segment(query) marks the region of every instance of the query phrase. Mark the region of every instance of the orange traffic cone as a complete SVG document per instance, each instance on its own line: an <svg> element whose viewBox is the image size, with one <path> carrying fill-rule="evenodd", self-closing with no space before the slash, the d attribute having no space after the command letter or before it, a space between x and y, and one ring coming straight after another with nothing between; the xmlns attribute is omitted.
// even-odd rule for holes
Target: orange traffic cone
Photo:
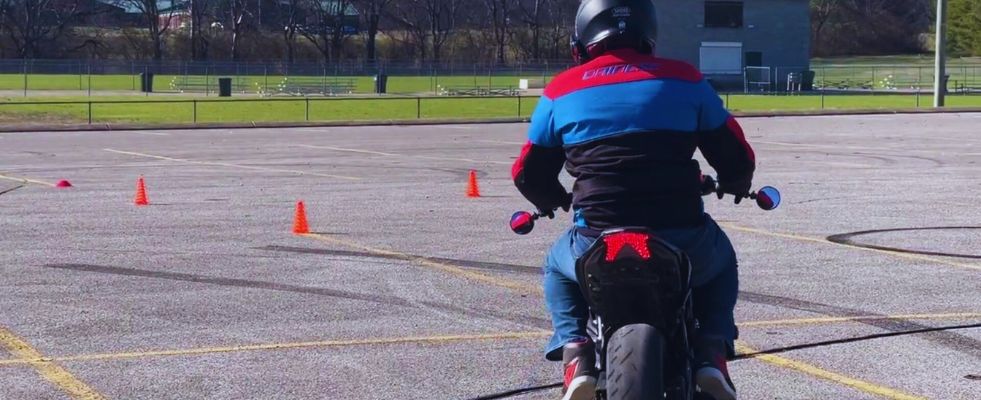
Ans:
<svg viewBox="0 0 981 400"><path fill-rule="evenodd" d="M146 191L144 179L142 175L138 179L137 183L136 196L135 194L134 204L138 206L144 206L149 205L148 197Z"/></svg>
<svg viewBox="0 0 981 400"><path fill-rule="evenodd" d="M298 201L296 207L293 229L293 234L306 234L310 233L305 213L305 209L303 201Z"/></svg>
<svg viewBox="0 0 981 400"><path fill-rule="evenodd" d="M467 197L472 198L477 198L481 197L477 180L476 171L474 170L470 170L468 184L466 193Z"/></svg>

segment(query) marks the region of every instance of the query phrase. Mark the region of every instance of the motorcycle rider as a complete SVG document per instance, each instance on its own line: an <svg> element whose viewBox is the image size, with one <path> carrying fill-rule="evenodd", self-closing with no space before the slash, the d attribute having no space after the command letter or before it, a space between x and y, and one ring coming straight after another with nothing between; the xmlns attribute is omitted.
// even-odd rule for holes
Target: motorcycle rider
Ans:
<svg viewBox="0 0 981 400"><path fill-rule="evenodd" d="M699 327L694 340L696 381L699 390L719 400L735 400L736 392L726 368L726 360L733 355L733 341L737 335L733 314L738 288L736 253L725 233L704 210L700 189L702 173L693 157L696 147L718 174L720 199L725 192L734 196L736 203L748 196L755 167L755 155L737 122L724 107L719 97L697 69L687 63L655 57L657 22L653 0L583 0L576 15L572 52L579 65L559 74L546 88L532 116L527 142L512 169L513 180L523 196L549 217L556 208L574 211L574 225L558 238L546 256L544 268L545 301L555 331L546 349L547 360L564 362L564 400L593 399L596 383L595 352L586 330L588 308L576 281L575 262L605 229L628 226L651 228L656 235L686 252L692 261L694 308ZM571 194L560 184L558 177L563 165L576 180Z"/></svg>

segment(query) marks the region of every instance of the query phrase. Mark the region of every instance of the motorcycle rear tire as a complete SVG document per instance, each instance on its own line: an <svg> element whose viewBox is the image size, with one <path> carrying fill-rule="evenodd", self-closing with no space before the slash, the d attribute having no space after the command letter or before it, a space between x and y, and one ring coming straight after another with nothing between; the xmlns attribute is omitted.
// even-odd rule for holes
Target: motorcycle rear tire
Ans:
<svg viewBox="0 0 981 400"><path fill-rule="evenodd" d="M613 334L608 343L606 367L607 375L606 392L608 400L643 400L660 399L664 397L663 376L663 363L664 341L663 337L655 327L645 324L634 324L621 327Z"/></svg>

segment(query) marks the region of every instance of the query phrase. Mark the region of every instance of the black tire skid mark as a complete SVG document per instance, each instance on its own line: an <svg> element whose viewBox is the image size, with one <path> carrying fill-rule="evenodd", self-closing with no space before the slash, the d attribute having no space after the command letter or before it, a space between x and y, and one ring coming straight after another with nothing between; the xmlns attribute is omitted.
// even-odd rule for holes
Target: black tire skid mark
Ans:
<svg viewBox="0 0 981 400"><path fill-rule="evenodd" d="M833 317L888 316L857 309L837 306L804 300L752 292L740 291L739 300L744 302L774 306L810 312ZM981 359L981 340L949 331L938 331L923 334L923 338L940 345L960 352ZM901 332L928 329L932 327L904 319L864 319L854 321L867 325L892 332Z"/></svg>
<svg viewBox="0 0 981 400"><path fill-rule="evenodd" d="M877 245L867 244L855 241L853 238L857 236L880 233L897 232L922 231L945 230L981 230L981 226L947 226L942 227L896 228L859 231L833 235L826 237L827 240L835 243L864 248L896 252L910 254L971 259L981 259L981 255L938 252L930 251L924 251Z"/></svg>

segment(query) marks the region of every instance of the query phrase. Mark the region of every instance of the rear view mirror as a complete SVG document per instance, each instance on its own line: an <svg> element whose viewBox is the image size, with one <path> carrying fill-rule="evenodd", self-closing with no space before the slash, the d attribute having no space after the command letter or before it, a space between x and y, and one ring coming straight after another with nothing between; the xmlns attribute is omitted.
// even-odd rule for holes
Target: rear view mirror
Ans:
<svg viewBox="0 0 981 400"><path fill-rule="evenodd" d="M520 211L513 214L510 220L510 227L515 234L524 235L530 233L534 228L536 217L532 214L525 211Z"/></svg>
<svg viewBox="0 0 981 400"><path fill-rule="evenodd" d="M780 205L781 199L781 194L776 188L769 186L765 186L756 193L756 202L759 207L764 210L771 210L775 209Z"/></svg>

